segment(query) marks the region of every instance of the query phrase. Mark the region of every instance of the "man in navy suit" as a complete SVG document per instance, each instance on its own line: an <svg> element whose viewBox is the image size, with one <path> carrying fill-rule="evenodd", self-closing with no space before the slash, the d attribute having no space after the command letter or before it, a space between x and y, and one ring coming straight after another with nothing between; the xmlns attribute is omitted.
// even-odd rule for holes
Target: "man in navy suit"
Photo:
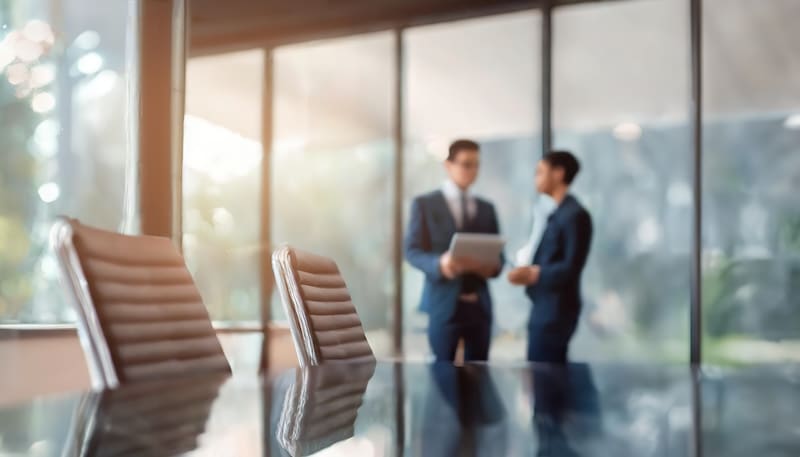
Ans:
<svg viewBox="0 0 800 457"><path fill-rule="evenodd" d="M581 307L581 275L589 253L592 235L592 217L569 191L571 185L580 168L578 160L568 151L553 151L543 157L538 164L536 172L536 186L538 191L551 196L558 206L550 216L538 247L529 266L518 267L508 272L508 279L512 284L526 286L526 293L534 304L529 323L528 360L538 362L563 363L567 361L568 345L577 325Z"/></svg>
<svg viewBox="0 0 800 457"><path fill-rule="evenodd" d="M498 234L499 228L495 210L492 204L473 195L469 190L478 175L480 156L478 143L468 140L458 140L451 144L445 166L448 178L440 189L415 198L411 207L409 224L404 243L406 260L426 275L420 309L429 314L428 339L437 361L453 361L459 340L464 340L464 358L468 361L482 361L488 359L492 318L492 305L487 279L498 276L502 267L502 257L493 265L482 265L469 258L454 258L447 252L454 234L460 232Z"/></svg>

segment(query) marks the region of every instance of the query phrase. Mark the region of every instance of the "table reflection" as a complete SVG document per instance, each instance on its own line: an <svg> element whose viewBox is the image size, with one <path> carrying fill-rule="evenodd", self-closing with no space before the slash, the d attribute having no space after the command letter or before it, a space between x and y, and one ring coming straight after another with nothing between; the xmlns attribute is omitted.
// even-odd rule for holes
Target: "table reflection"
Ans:
<svg viewBox="0 0 800 457"><path fill-rule="evenodd" d="M294 457L310 455L353 436L356 419L368 385L375 371L375 363L364 363L354 365L334 364L323 367L313 367L295 370L294 378L286 390L276 434L276 438L287 455Z"/></svg>
<svg viewBox="0 0 800 457"><path fill-rule="evenodd" d="M166 457L180 455L193 451L198 447L198 438L204 433L211 409L227 376L185 378L161 382L152 382L128 385L120 389L88 394L83 396L73 418L73 432L66 447L67 455L92 457L109 456Z"/></svg>
<svg viewBox="0 0 800 457"><path fill-rule="evenodd" d="M725 369L705 367L701 370L679 365L572 364L567 366L470 364L460 367L444 364L380 362L366 365L335 364L256 377L202 378L133 385L102 393L75 393L35 398L18 405L0 405L0 456L169 456L183 454L201 457L234 456L302 456L314 454L320 457L391 456L523 456L583 457L800 456L797 425L800 421L800 367L768 365Z"/></svg>
<svg viewBox="0 0 800 457"><path fill-rule="evenodd" d="M487 366L482 364L458 367L446 362L432 364L428 373L435 388L429 390L424 410L421 441L425 444L419 448L419 456L443 456L448 455L471 456L497 456L506 455L506 437L507 433L506 412Z"/></svg>
<svg viewBox="0 0 800 457"><path fill-rule="evenodd" d="M590 442L601 440L602 427L600 401L590 368L586 363L559 366L537 365L531 368L531 379L534 403L533 407L534 413L533 423L538 440L537 457L553 456L576 457L582 455L576 449L588 447Z"/></svg>

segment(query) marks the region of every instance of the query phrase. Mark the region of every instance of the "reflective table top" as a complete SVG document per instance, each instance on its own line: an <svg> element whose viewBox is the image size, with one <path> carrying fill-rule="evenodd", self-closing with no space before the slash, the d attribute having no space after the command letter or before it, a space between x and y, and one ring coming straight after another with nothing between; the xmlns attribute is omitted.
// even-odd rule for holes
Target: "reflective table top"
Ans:
<svg viewBox="0 0 800 457"><path fill-rule="evenodd" d="M19 405L0 407L0 456L166 456L177 455L226 456L740 456L800 456L800 367L771 365L736 368L695 370L685 366L584 364L495 366L379 362L365 365L336 365L294 370L267 377L195 378L129 386L112 391L41 397Z"/></svg>

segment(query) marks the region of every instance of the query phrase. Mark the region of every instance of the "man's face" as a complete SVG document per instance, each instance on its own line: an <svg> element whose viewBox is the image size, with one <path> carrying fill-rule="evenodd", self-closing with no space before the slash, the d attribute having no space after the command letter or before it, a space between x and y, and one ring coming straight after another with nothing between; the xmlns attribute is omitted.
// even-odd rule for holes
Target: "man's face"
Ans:
<svg viewBox="0 0 800 457"><path fill-rule="evenodd" d="M472 185L477 178L480 164L479 152L476 150L461 150L455 156L454 161L445 161L445 165L449 178L458 186L463 189L466 189Z"/></svg>
<svg viewBox="0 0 800 457"><path fill-rule="evenodd" d="M563 170L559 168L553 168L546 160L540 160L537 165L535 177L535 185L538 192L544 194L551 195L553 192L563 180Z"/></svg>

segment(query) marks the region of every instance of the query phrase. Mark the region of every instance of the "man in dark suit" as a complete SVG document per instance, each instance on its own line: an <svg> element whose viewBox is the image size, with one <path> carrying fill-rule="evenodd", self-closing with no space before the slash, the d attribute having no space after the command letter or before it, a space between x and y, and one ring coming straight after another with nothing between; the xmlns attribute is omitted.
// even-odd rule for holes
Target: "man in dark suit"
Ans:
<svg viewBox="0 0 800 457"><path fill-rule="evenodd" d="M493 265L482 265L469 258L454 258L447 252L455 232L498 234L499 230L495 209L492 204L473 195L469 190L478 175L480 155L478 143L468 140L458 140L450 146L445 166L449 178L440 189L415 198L411 207L409 224L404 243L406 260L426 275L420 308L429 314L428 340L437 361L453 361L459 340L464 340L464 358L468 361L488 359L492 316L492 303L486 279L499 275L502 265L502 257Z"/></svg>
<svg viewBox="0 0 800 457"><path fill-rule="evenodd" d="M508 279L512 284L526 286L526 293L534 303L529 323L528 360L538 362L563 363L567 361L568 345L577 325L581 307L581 276L589 253L592 235L592 217L569 191L571 185L580 168L578 160L568 151L553 151L543 157L538 164L536 172L536 185L538 192L549 195L556 202L557 208L550 216L540 242L532 260L532 265L515 268L508 273Z"/></svg>

